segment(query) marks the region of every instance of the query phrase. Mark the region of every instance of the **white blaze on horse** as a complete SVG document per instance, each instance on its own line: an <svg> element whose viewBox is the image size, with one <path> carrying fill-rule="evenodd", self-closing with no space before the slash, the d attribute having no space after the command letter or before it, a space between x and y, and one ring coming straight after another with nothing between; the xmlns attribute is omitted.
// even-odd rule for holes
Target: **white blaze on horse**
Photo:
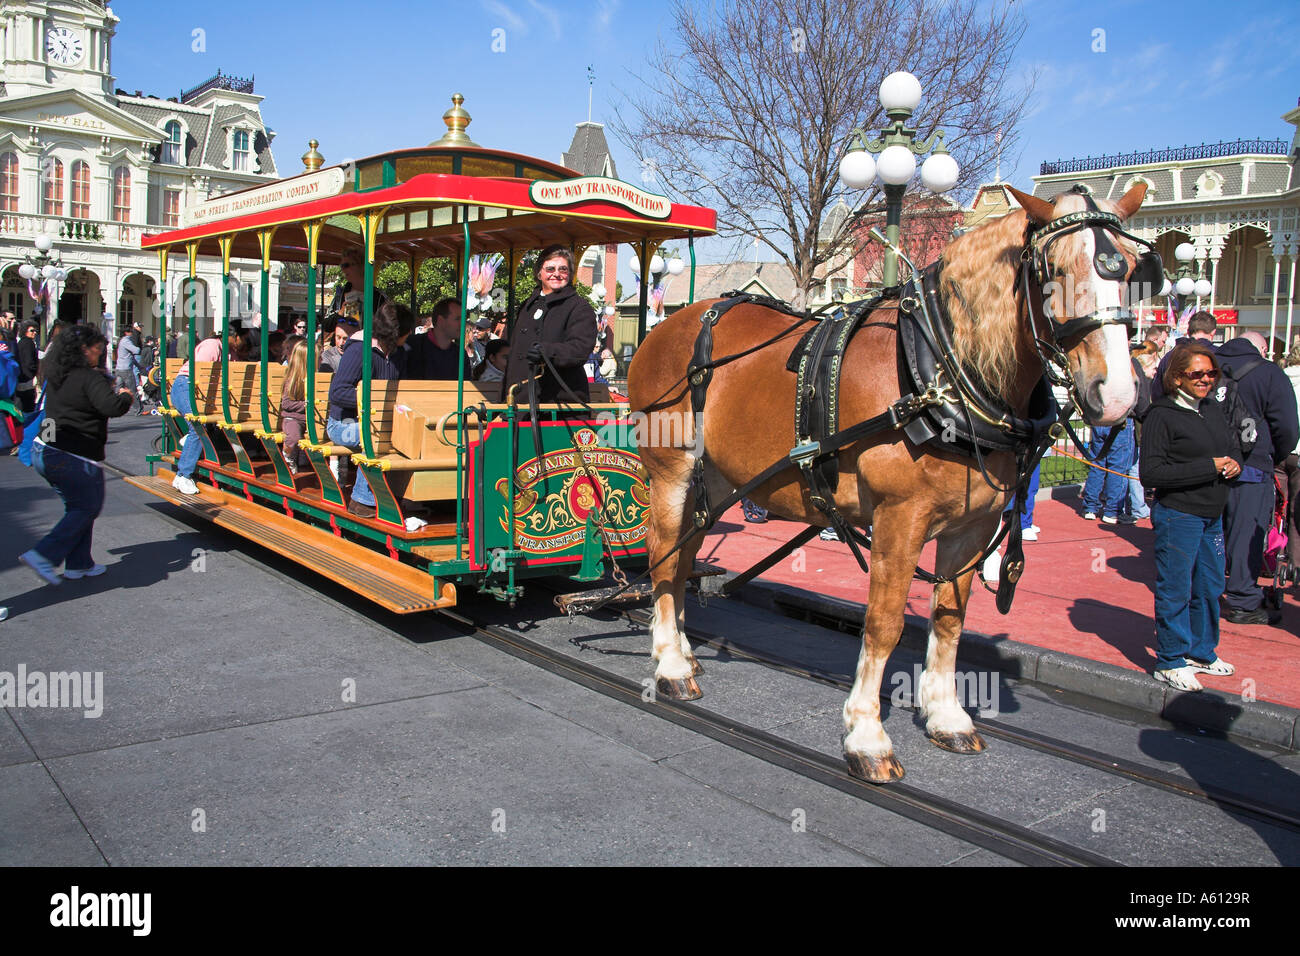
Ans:
<svg viewBox="0 0 1300 956"><path fill-rule="evenodd" d="M984 409L1005 409L1004 422L1029 419L1031 396L1044 394L1044 374L1068 388L1085 422L1101 427L1122 424L1137 399L1128 346L1130 283L1154 281L1160 260L1120 225L1140 207L1146 188L1141 183L1114 203L1075 191L1049 202L1012 190L1022 208L954 239L932 276L935 306L951 343L948 357L964 382L959 408L974 407L973 393L983 392ZM699 698L699 668L685 634L685 584L704 536L698 533L673 550L690 529L698 500L720 503L785 456L790 464L746 495L776 516L826 527L828 518L790 455L805 436L796 434L796 377L786 363L809 322L794 328L790 314L747 301L733 305L711 326L714 357L751 352L713 367L701 415L695 416L688 375L705 311L721 307L718 299L683 308L654 329L638 350L627 375L631 409L688 423L682 441L639 450L649 474L651 508L649 541L654 603L652 650L659 693L681 699ZM906 599L924 544L934 539L937 549L928 648L918 698L928 737L954 753L977 753L985 746L956 695L954 668L977 560L998 530L1001 513L1022 474L1015 451L993 451L979 457L939 441L916 442L901 425L885 428L835 449L827 464L834 479L833 508L849 525L870 530L870 583L861 656L844 712L844 750L851 772L874 783L900 779L903 771L880 721L880 690L887 659L901 636ZM843 354L838 396L840 428L888 414L905 392L900 374L900 300L894 297L864 316ZM937 390L951 398L956 386L949 380Z"/></svg>

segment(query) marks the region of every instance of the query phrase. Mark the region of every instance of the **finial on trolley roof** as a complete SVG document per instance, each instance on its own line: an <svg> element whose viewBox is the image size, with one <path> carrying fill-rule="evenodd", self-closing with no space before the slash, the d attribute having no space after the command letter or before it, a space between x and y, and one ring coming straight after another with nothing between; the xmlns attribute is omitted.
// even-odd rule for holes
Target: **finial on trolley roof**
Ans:
<svg viewBox="0 0 1300 956"><path fill-rule="evenodd" d="M319 142L315 139L309 140L309 149L301 158L306 170L313 171L320 169L323 165L324 157L318 150Z"/></svg>
<svg viewBox="0 0 1300 956"><path fill-rule="evenodd" d="M458 92L452 95L453 106L443 114L443 120L449 130L439 139L429 144L431 146L478 146L464 131L473 120L469 113L463 109L464 96Z"/></svg>

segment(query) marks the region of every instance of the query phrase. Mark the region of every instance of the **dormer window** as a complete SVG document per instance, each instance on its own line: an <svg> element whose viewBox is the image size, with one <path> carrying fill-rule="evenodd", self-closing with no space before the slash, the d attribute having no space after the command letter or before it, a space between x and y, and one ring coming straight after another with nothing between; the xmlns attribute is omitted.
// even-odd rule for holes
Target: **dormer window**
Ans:
<svg viewBox="0 0 1300 956"><path fill-rule="evenodd" d="M235 130L232 139L232 160L231 167L233 171L246 172L250 171L250 136L247 130Z"/></svg>
<svg viewBox="0 0 1300 956"><path fill-rule="evenodd" d="M182 150L183 135L180 123L172 119L164 128L165 137L162 147L160 162L167 164L183 165Z"/></svg>

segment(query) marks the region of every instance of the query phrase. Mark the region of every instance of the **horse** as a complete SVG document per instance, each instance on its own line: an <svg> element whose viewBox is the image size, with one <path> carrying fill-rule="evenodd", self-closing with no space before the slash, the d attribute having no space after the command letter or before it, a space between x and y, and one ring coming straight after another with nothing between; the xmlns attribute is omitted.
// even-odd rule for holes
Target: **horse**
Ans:
<svg viewBox="0 0 1300 956"><path fill-rule="evenodd" d="M1011 189L1021 208L955 238L942 254L941 297L952 323L955 358L1006 405L1024 416L1031 393L1045 375L1044 334L1074 332L1057 344L1058 367L1088 425L1111 426L1123 422L1136 401L1136 381L1129 358L1125 319L1096 319L1100 315L1125 315L1125 280L1139 268L1136 239L1118 227L1140 207L1147 187L1140 182L1116 201L1095 200L1082 189L1046 200ZM852 688L843 709L843 752L852 775L876 784L899 780L905 774L880 720L880 688L887 659L900 639L909 587L925 543L937 541L927 652L917 696L929 740L951 753L977 754L986 748L956 693L955 660L978 558L995 535L1017 477L1016 455L1002 451L978 463L954 450L913 443L902 431L890 429L839 448L834 505L851 525L870 529L870 577L862 647ZM714 369L703 411L694 415L687 379L702 313L720 300L712 299L681 309L648 333L629 367L627 389L631 410L652 418L667 416L679 425L649 431L674 437L639 448L650 491L648 543L653 606L651 637L657 692L673 699L698 699L700 668L685 634L685 585L704 536L698 533L673 549L691 530L696 462L710 502L722 501L795 446L795 376L785 364L803 329L792 327L791 315L751 302L734 305L713 327L714 355L731 355L771 343ZM860 422L880 414L899 398L897 299L874 310L848 344L839 395L841 423ZM810 525L828 525L794 464L747 495L771 514ZM1067 215L1042 253L1042 272L1021 268L1039 254L1030 237ZM1099 227L1087 217L1098 211L1115 214Z"/></svg>

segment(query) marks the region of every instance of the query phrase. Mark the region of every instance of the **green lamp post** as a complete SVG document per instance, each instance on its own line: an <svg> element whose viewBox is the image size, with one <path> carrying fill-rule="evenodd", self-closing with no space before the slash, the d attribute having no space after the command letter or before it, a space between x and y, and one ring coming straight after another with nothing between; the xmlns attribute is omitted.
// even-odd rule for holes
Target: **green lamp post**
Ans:
<svg viewBox="0 0 1300 956"><path fill-rule="evenodd" d="M900 225L902 201L908 184L916 172L916 157L930 154L921 167L922 185L935 194L947 192L956 185L959 175L959 166L944 146L944 132L938 129L927 139L918 142L916 130L905 125L921 100L922 91L919 81L910 73L899 71L889 75L881 83L879 97L890 123L877 138L869 141L862 128L855 128L850 135L850 146L839 166L840 181L849 189L865 189L878 179L883 186L886 199L886 236L892 246L897 247L901 237ZM889 287L898 284L897 254L887 246L884 255L883 285Z"/></svg>

